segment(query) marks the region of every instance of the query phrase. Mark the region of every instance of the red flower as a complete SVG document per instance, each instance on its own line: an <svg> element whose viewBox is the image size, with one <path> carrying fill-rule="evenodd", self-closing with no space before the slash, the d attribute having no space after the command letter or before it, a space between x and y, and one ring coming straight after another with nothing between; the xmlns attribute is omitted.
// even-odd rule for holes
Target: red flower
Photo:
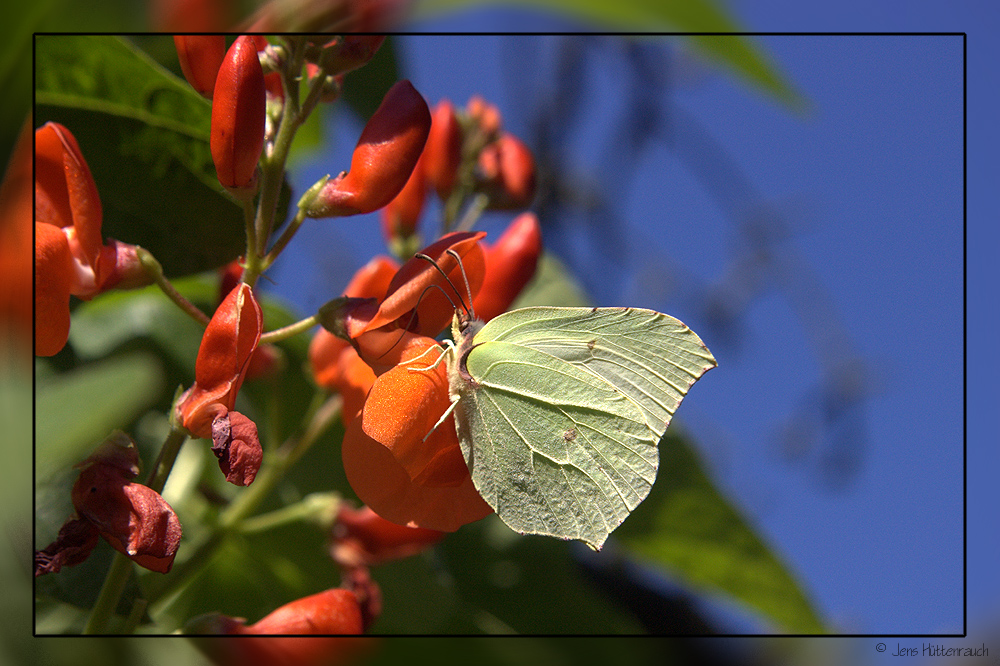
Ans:
<svg viewBox="0 0 1000 666"><path fill-rule="evenodd" d="M511 134L503 132L496 141L488 145L479 155L478 165L484 189L490 197L490 208L501 209L523 208L531 204L535 191L535 168L534 159L531 152L524 143Z"/></svg>
<svg viewBox="0 0 1000 666"><path fill-rule="evenodd" d="M181 526L175 513L157 492L146 486L130 482L138 475L138 454L134 444L124 433L117 432L106 441L88 458L78 466L83 468L71 492L72 501L80 518L69 521L60 531L57 541L36 555L36 575L59 571L61 566L69 566L84 561L96 542L96 533L105 538L114 548L145 568L162 573L170 571L181 537Z"/></svg>
<svg viewBox="0 0 1000 666"><path fill-rule="evenodd" d="M212 420L233 409L238 391L244 379L250 359L259 341L263 325L261 310L249 285L241 283L229 293L217 309L203 335L195 366L195 383L180 399L177 410L180 423L197 437L208 438L212 436Z"/></svg>
<svg viewBox="0 0 1000 666"><path fill-rule="evenodd" d="M350 171L339 175L326 183L306 208L308 217L344 216L372 212L388 204L400 191L409 178L425 145L431 122L429 111L422 97L407 80L397 82L388 92L382 103L365 126L352 156Z"/></svg>
<svg viewBox="0 0 1000 666"><path fill-rule="evenodd" d="M484 272L484 255L478 241L485 236L485 232L463 232L448 234L420 252L431 260L415 257L406 262L394 276L382 301L359 304L347 312L343 323L348 337L353 341L361 356L378 374L396 365L407 341L406 333L418 336L435 336L450 324L456 308L460 308L479 292Z"/></svg>
<svg viewBox="0 0 1000 666"><path fill-rule="evenodd" d="M213 439L213 450L228 481L238 485L249 485L254 479L261 463L262 452L255 424L248 418L233 410L238 392L250 367L262 330L262 313L248 284L241 283L223 300L210 321L203 336L195 366L195 384L180 397L176 409L179 422L196 437Z"/></svg>

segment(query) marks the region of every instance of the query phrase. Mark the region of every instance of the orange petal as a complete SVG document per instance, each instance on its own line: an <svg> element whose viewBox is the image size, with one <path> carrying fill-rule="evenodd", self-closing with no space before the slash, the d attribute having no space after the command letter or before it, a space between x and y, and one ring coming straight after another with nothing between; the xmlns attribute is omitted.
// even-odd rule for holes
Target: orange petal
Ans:
<svg viewBox="0 0 1000 666"><path fill-rule="evenodd" d="M75 138L68 129L58 123L50 122L36 130L36 220L63 227L73 226L83 257L91 268L96 268L103 241L101 234L102 211L96 185Z"/></svg>
<svg viewBox="0 0 1000 666"><path fill-rule="evenodd" d="M448 277L448 280L427 260L415 257L406 262L393 278L377 314L368 324L368 329L374 329L403 318L402 327L423 335L435 336L449 324L456 307L469 303L480 289L485 271L483 252L478 242L486 232L461 232L448 234L421 251L435 262ZM447 252L452 249L461 258L460 262ZM415 320L410 312L417 309ZM469 285L467 290L465 282L467 277Z"/></svg>
<svg viewBox="0 0 1000 666"><path fill-rule="evenodd" d="M377 379L370 392L360 419L355 419L349 426L343 442L343 459L348 479L359 498L385 519L398 524L452 532L462 525L479 519L493 512L475 490L459 446L451 418L433 428L449 405L447 371L443 363L433 369L421 370L437 361L436 342L426 337L423 342L410 344L405 358L412 361L389 370ZM411 360L428 350L419 360Z"/></svg>
<svg viewBox="0 0 1000 666"><path fill-rule="evenodd" d="M361 611L358 601L353 592L340 588L334 588L293 601L277 609L256 623L245 628L241 633L252 634L360 634L363 630Z"/></svg>
<svg viewBox="0 0 1000 666"><path fill-rule="evenodd" d="M50 356L59 352L67 342L70 325L69 301L72 276L72 258L67 239L61 228L48 224L36 223L35 266L36 289L35 294L36 320L35 340L37 356Z"/></svg>

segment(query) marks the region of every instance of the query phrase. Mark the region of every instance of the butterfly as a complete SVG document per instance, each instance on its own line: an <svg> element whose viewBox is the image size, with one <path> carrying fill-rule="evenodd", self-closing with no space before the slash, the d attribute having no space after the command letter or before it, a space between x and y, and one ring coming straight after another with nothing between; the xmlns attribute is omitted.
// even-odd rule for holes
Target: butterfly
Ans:
<svg viewBox="0 0 1000 666"><path fill-rule="evenodd" d="M658 469L658 444L688 389L717 362L700 338L680 320L652 310L633 308L526 307L502 314L485 323L456 308L452 329L454 341L442 355L448 369L450 395L459 442L477 491L507 525L517 532L582 540L596 550L649 493Z"/></svg>

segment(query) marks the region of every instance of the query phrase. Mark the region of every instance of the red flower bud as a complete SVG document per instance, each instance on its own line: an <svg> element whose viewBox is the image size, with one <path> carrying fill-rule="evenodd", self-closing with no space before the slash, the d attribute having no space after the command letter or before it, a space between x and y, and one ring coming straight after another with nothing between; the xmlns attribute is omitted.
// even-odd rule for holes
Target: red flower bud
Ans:
<svg viewBox="0 0 1000 666"><path fill-rule="evenodd" d="M395 198L381 210L381 218L384 237L391 245L403 243L414 235L423 207L426 191L426 180L423 166L424 162L423 156L415 166L407 182Z"/></svg>
<svg viewBox="0 0 1000 666"><path fill-rule="evenodd" d="M321 59L320 63L325 71L334 76L344 74L362 66L371 60L385 41L386 35L369 35L345 34L327 44Z"/></svg>
<svg viewBox="0 0 1000 666"><path fill-rule="evenodd" d="M490 198L489 208L500 209L523 208L530 204L534 196L535 188L535 166L532 154L525 144L511 134L503 133L495 142L485 147L479 156L478 165L484 184L484 188Z"/></svg>
<svg viewBox="0 0 1000 666"><path fill-rule="evenodd" d="M252 189L255 184L256 170L263 146L266 114L266 99L264 75L258 57L256 44L251 36L241 35L230 47L219 70L213 97L210 148L220 182L226 187L241 190Z"/></svg>
<svg viewBox="0 0 1000 666"><path fill-rule="evenodd" d="M180 65L185 78L197 92L208 99L212 99L216 80L227 51L224 35L175 35L174 40Z"/></svg>
<svg viewBox="0 0 1000 666"><path fill-rule="evenodd" d="M384 519L367 506L355 509L345 503L341 505L333 528L334 542L332 549L333 558L340 566L348 568L374 565L384 562L404 558L418 553L441 540L445 533L441 531L398 525Z"/></svg>
<svg viewBox="0 0 1000 666"><path fill-rule="evenodd" d="M537 218L533 213L527 212L514 219L498 240L492 247L484 245L486 270L483 284L474 301L475 315L486 322L507 310L534 275L542 248L541 233Z"/></svg>
<svg viewBox="0 0 1000 666"><path fill-rule="evenodd" d="M498 108L494 105L488 102L479 95L472 95L467 103L466 110L469 117L474 120L481 133L488 137L492 138L500 132L502 125L502 117Z"/></svg>
<svg viewBox="0 0 1000 666"><path fill-rule="evenodd" d="M180 423L197 437L208 438L212 436L211 425L215 418L233 409L238 391L245 377L250 360L259 341L263 325L261 311L248 284L240 283L221 303L205 330L199 350L195 368L195 383L179 400L177 410Z"/></svg>
<svg viewBox="0 0 1000 666"><path fill-rule="evenodd" d="M382 103L365 126L352 156L351 169L328 181L307 207L307 215L314 218L369 213L385 206L399 193L409 178L425 145L430 126L430 115L422 96L405 80L396 83L385 96Z"/></svg>
<svg viewBox="0 0 1000 666"><path fill-rule="evenodd" d="M212 423L213 452L219 460L220 469L225 475L227 481L235 485L248 486L252 483L261 465L263 453L255 423L247 417L235 411L230 411L226 414L216 417Z"/></svg>
<svg viewBox="0 0 1000 666"><path fill-rule="evenodd" d="M454 108L449 100L443 98L433 110L431 127L422 159L427 181L442 200L447 199L453 188L461 158L463 137Z"/></svg>

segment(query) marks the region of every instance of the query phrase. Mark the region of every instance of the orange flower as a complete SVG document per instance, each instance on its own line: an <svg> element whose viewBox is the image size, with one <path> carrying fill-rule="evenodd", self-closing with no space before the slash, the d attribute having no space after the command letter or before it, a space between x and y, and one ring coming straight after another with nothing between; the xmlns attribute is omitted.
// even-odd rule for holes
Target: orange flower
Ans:
<svg viewBox="0 0 1000 666"><path fill-rule="evenodd" d="M20 131L0 187L0 273L3 277L4 287L0 293L0 348L13 343L20 347L30 346L33 325L31 255L30 251L33 229L31 222L33 197L31 187L33 167L31 125L28 117ZM68 328L68 286L55 291L65 291L56 300L61 303L58 312L65 310L66 324ZM61 334L56 351L64 345L68 329ZM58 266L68 266L68 260L64 258Z"/></svg>
<svg viewBox="0 0 1000 666"><path fill-rule="evenodd" d="M406 333L418 336L435 336L450 325L455 309L465 306L479 291L485 270L484 257L479 241L486 232L461 232L448 234L420 252L431 260L415 257L406 262L394 276L382 301L378 303L359 304L346 312L344 324L348 337L353 341L361 356L378 374L396 365L407 340Z"/></svg>
<svg viewBox="0 0 1000 666"><path fill-rule="evenodd" d="M416 336L406 346L399 365L378 377L370 390L362 414L349 425L342 446L343 462L348 479L359 498L383 518L397 524L452 532L464 524L478 520L493 512L475 490L458 442L454 424L450 417L435 428L436 424L450 404L446 366L442 363L428 370L442 351L436 340Z"/></svg>
<svg viewBox="0 0 1000 666"><path fill-rule="evenodd" d="M340 508L333 528L334 544L331 550L333 558L340 566L349 568L370 566L415 555L441 540L445 533L438 530L402 526L385 520L366 505L357 510L345 502Z"/></svg>
<svg viewBox="0 0 1000 666"><path fill-rule="evenodd" d="M230 483L246 486L252 483L261 464L263 455L256 426L249 418L233 410L238 392L250 368L262 331L262 314L249 285L241 282L233 289L216 310L203 335L195 367L195 384L179 398L176 410L179 422L196 437L213 439L212 451L219 459L220 468Z"/></svg>
<svg viewBox="0 0 1000 666"><path fill-rule="evenodd" d="M195 383L179 400L177 410L180 423L197 437L208 438L212 436L212 420L233 409L239 389L242 384L252 355L258 344L263 326L261 310L249 285L241 283L229 293L217 309L203 335L195 366Z"/></svg>
<svg viewBox="0 0 1000 666"><path fill-rule="evenodd" d="M114 240L103 246L101 237L102 211L95 183L75 138L64 126L49 121L35 132L36 307L37 311L36 354L46 356L56 354L65 345L69 330L69 295L87 300L112 287L134 287L151 282L137 260L134 247Z"/></svg>
<svg viewBox="0 0 1000 666"><path fill-rule="evenodd" d="M358 355L355 349L345 340L334 335L321 327L314 336L310 344L308 354L315 382L326 389L340 393L343 399L342 418L345 426L360 412L369 389L375 380L375 373ZM383 295L398 267L394 261L386 257L376 257L359 269L344 291L345 296L357 298L377 298Z"/></svg>
<svg viewBox="0 0 1000 666"><path fill-rule="evenodd" d="M482 287L474 301L474 314L485 322L507 310L534 275L542 248L541 233L537 217L528 211L515 218L494 245L485 247L485 277Z"/></svg>

